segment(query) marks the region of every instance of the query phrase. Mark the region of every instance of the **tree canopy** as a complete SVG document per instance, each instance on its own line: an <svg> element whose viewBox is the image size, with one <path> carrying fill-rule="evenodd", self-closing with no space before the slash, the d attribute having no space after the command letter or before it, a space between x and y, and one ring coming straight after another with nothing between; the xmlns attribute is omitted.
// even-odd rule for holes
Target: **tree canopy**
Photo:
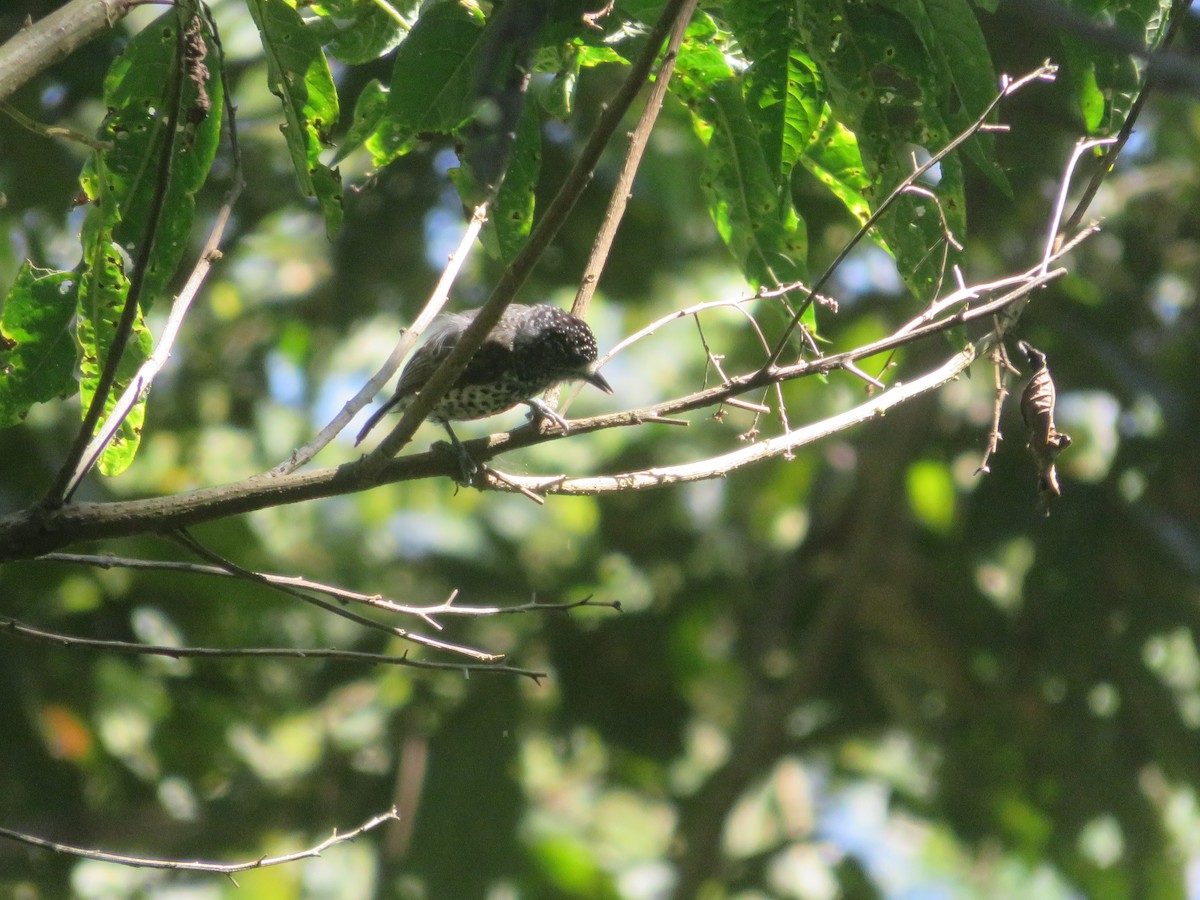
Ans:
<svg viewBox="0 0 1200 900"><path fill-rule="evenodd" d="M1197 32L1185 5L1125 0L767 2L472 0L177 0L168 6L113 0L17 0L0 18L0 508L0 892L22 896L153 897L185 885L204 895L331 897L856 897L895 895L1183 898L1200 848L1200 479L1190 449L1200 431L1194 390L1200 238ZM590 322L613 395L568 386L550 394L571 428L513 413L455 427L479 469L467 478L426 417L510 303L556 303ZM410 406L355 447L354 436L439 311L478 307L476 323Z"/></svg>

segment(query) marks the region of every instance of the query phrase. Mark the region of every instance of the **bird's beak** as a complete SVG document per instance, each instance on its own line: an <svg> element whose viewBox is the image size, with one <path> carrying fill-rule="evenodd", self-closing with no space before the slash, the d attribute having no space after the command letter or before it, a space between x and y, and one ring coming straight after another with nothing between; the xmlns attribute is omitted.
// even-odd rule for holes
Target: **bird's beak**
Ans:
<svg viewBox="0 0 1200 900"><path fill-rule="evenodd" d="M591 372L584 376L584 380L608 394L612 394L613 390L611 386L604 377L597 372Z"/></svg>

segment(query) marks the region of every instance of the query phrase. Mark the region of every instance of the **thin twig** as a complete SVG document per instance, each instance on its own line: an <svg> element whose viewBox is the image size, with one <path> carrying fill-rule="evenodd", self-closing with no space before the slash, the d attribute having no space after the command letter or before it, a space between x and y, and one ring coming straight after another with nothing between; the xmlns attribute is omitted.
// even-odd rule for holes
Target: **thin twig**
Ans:
<svg viewBox="0 0 1200 900"><path fill-rule="evenodd" d="M83 133L66 127L46 125L31 118L9 103L3 101L0 105L0 111L12 118L18 125L33 133L48 139L62 139L75 143L81 144L95 150L112 150L114 146L113 142L99 140Z"/></svg>
<svg viewBox="0 0 1200 900"><path fill-rule="evenodd" d="M501 664L459 663L413 659L408 656L329 648L306 648L286 647L224 648L144 644L123 641L86 638L36 627L0 614L0 630L29 640L69 649L85 649L130 655L146 655L182 659L282 658L287 659L317 659L392 665L423 669L459 671L465 673L495 673L520 675L539 681L546 673Z"/></svg>
<svg viewBox="0 0 1200 900"><path fill-rule="evenodd" d="M1074 148L1061 183L1048 230L1043 258L1042 271L1046 271L1055 255L1055 251L1062 246L1063 238L1060 230L1067 197L1073 177L1075 168L1083 154L1099 146L1116 145L1117 137L1103 138L1078 141Z"/></svg>
<svg viewBox="0 0 1200 900"><path fill-rule="evenodd" d="M133 867L196 871L230 875L240 872L288 863L317 856L336 844L352 840L388 821L398 821L397 810L393 807L387 811L375 816L348 832L339 833L336 829L330 837L308 849L275 857L260 857L246 862L230 863L176 860L125 855L89 848L73 846L0 826L0 836L61 854Z"/></svg>
<svg viewBox="0 0 1200 900"><path fill-rule="evenodd" d="M334 604L282 584L274 583L257 572L243 568L206 547L183 529L178 529L171 534L177 541L203 558L250 582L260 584L368 628L377 630L432 649L466 656L482 662L499 662L505 658L503 654L492 654L469 647L439 640L365 617Z"/></svg>
<svg viewBox="0 0 1200 900"><path fill-rule="evenodd" d="M1057 67L1047 61L1037 69L1015 80L1003 77L1000 91L975 121L922 165L916 167L912 173L900 182L843 247L815 284L808 288L807 296L793 314L788 326L778 341L764 368L768 369L776 365L793 332L818 293L849 254L901 195L907 191L918 179L976 133L984 129L988 118L1003 99L1015 93L1034 81L1053 81L1057 72Z"/></svg>

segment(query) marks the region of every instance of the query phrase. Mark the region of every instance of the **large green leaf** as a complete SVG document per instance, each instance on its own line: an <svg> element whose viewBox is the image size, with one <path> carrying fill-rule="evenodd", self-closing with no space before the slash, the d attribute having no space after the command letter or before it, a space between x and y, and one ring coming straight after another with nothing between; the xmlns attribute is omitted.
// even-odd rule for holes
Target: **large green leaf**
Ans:
<svg viewBox="0 0 1200 900"><path fill-rule="evenodd" d="M332 238L340 230L343 214L343 203L340 173L320 161L320 153L329 143L331 133L339 118L339 107L336 89L327 61L316 34L306 27L298 12L282 0L248 0L248 7L260 32L267 62L270 89L282 102L285 120L282 128L302 192L316 198L325 220L327 234Z"/></svg>
<svg viewBox="0 0 1200 900"><path fill-rule="evenodd" d="M920 40L934 67L940 92L938 99L941 114L954 132L962 132L981 115L998 91L998 79L978 19L966 0L887 0L884 5L903 15ZM964 146L964 150L975 164L1006 194L1011 195L1011 185L994 160L994 141L991 134L984 132L973 135Z"/></svg>
<svg viewBox="0 0 1200 900"><path fill-rule="evenodd" d="M793 15L785 5L739 0L725 7L728 21L746 56L754 60L745 73L745 96L748 109L759 130L759 139L768 163L786 179L819 126L826 93L824 81L813 60L799 47L797 35L791 25Z"/></svg>
<svg viewBox="0 0 1200 900"><path fill-rule="evenodd" d="M69 326L76 309L77 277L74 273L39 269L26 262L21 267L3 305L3 316L0 320L0 427L10 426L23 419L33 404L69 394L75 389L74 372L76 353Z"/></svg>
<svg viewBox="0 0 1200 900"><path fill-rule="evenodd" d="M540 123L536 108L532 105L527 105L519 122L506 173L490 209L488 219L481 236L486 247L505 263L511 262L523 247L532 227L534 212L535 190L540 169L541 151ZM485 198L480 180L467 170L465 165L451 172L455 185L466 205L473 207Z"/></svg>
<svg viewBox="0 0 1200 900"><path fill-rule="evenodd" d="M710 211L721 237L729 247L747 279L755 286L776 286L805 278L807 246L805 229L792 206L787 188L780 186L777 169L768 161L736 79L713 84L709 101L699 112L713 124L701 183L709 199Z"/></svg>
<svg viewBox="0 0 1200 900"><path fill-rule="evenodd" d="M427 134L447 135L466 122L473 113L473 73L482 31L481 19L456 3L442 3L428 7L396 52L386 113L380 120L375 132L366 142L376 166L383 166L410 150L419 136Z"/></svg>
<svg viewBox="0 0 1200 900"><path fill-rule="evenodd" d="M874 210L913 170L913 153L938 151L955 136L940 112L945 91L929 52L906 20L892 11L836 1L828 4L802 6L799 23L806 44L827 79L833 113L855 135L871 181L864 194ZM902 277L916 296L927 300L939 290L947 265L959 261L956 251L943 252L942 214L956 237L965 234L965 202L961 163L953 154L942 161L936 191L942 215L928 197L902 195L878 224L879 234L896 259Z"/></svg>
<svg viewBox="0 0 1200 900"><path fill-rule="evenodd" d="M104 92L108 113L99 131L104 147L94 152L80 176L84 194L91 202L82 233L83 259L79 282L76 333L80 346L81 399L84 410L90 404L98 378L106 363L130 288L128 266L147 254L146 241L153 241L138 300L143 310L167 291L187 246L194 219L194 195L205 182L219 142L222 105L221 81L204 62L213 46L199 31L200 19L181 10L168 12L134 37L106 76ZM118 377L106 399L106 414L150 352L153 342L138 310L131 338L117 367ZM144 411L141 403L127 417L122 429L98 462L101 472L112 475L121 472L136 454ZM168 134L172 97L177 95L178 132ZM172 139L165 183L159 176L168 138ZM178 30L182 22L188 49L180 60Z"/></svg>
<svg viewBox="0 0 1200 900"><path fill-rule="evenodd" d="M724 45L728 38L706 15L694 19L678 57L678 93L689 105L698 136L708 144L701 181L714 224L750 284L771 287L805 278L807 246L805 227L792 205L790 195L790 165L784 166L783 157L792 157L793 149L784 150L785 120L790 118L794 132L802 104L790 103L786 84L769 84L765 74L755 92L758 115L753 114L742 91L749 85L745 77L734 77ZM781 60L786 83L789 60Z"/></svg>

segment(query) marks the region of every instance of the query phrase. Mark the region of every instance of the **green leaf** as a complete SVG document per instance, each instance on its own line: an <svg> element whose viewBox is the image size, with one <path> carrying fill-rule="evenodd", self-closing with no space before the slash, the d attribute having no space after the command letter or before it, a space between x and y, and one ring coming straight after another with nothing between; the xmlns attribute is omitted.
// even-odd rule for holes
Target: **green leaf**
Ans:
<svg viewBox="0 0 1200 900"><path fill-rule="evenodd" d="M208 39L189 42L184 61L179 60L178 25L182 20L186 34L201 21L182 9L168 12L135 36L105 78L105 105L109 111L98 134L109 148L95 151L80 176L84 193L92 202L82 228L83 261L79 282L76 333L80 345L81 401L86 411L108 356L129 293L126 264L143 256L156 197L162 192L161 212L153 232L153 246L143 278L135 327L117 369L117 378L105 401L107 414L151 351L152 340L140 313L168 290L185 251L194 220L194 196L206 180L219 142L223 87L205 61L214 50ZM102 474L119 474L133 459L140 437L145 403L137 404L98 463ZM179 77L178 128L173 140L166 184L159 184L160 161L167 141L170 97Z"/></svg>
<svg viewBox="0 0 1200 900"><path fill-rule="evenodd" d="M698 112L713 124L701 183L709 202L710 212L720 234L750 283L755 286L774 286L804 279L807 248L805 229L792 206L787 189L779 184L777 168L768 162L736 79L713 84L708 102Z"/></svg>
<svg viewBox="0 0 1200 900"><path fill-rule="evenodd" d="M84 168L80 181L87 197L96 203L88 214L106 219L112 239L136 259L147 236L150 210L158 190L157 177L167 123L170 87L178 71L176 29L178 14L170 11L136 35L112 66L105 79L104 100L108 113L97 136L112 149L95 151ZM199 119L199 90L194 80L183 79L178 116L181 128L174 141L167 186L140 301L145 309L166 293L187 247L194 219L194 196L208 177L219 141L222 111L222 84L214 61L204 87L208 100L208 114Z"/></svg>
<svg viewBox="0 0 1200 900"><path fill-rule="evenodd" d="M805 229L790 201L790 179L781 162L783 115L774 116L774 125L753 116L743 95L744 79L734 78L727 54L729 36L707 15L698 15L690 24L677 61L678 75L677 94L689 106L697 135L707 143L706 163L701 181L715 226L749 282L755 286L775 286L804 278L807 248ZM776 89L769 94L765 87L758 89L757 97L776 97L767 105L787 107Z"/></svg>
<svg viewBox="0 0 1200 900"><path fill-rule="evenodd" d="M298 12L282 0L248 0L248 7L260 33L267 61L270 89L282 102L285 118L282 128L302 192L306 196L315 197L324 217L328 236L332 238L342 226L343 206L340 173L320 162L319 156L339 118L339 108L336 90L328 64L317 37L305 25Z"/></svg>
<svg viewBox="0 0 1200 900"><path fill-rule="evenodd" d="M386 111L388 100L388 89L377 79L371 79L362 89L356 102L350 127L333 159L335 164L346 158L349 154L360 147L376 129Z"/></svg>
<svg viewBox="0 0 1200 900"><path fill-rule="evenodd" d="M870 205L863 194L871 185L854 135L834 119L827 106L822 119L821 128L815 133L800 159L800 164L820 180L839 199L861 224L866 222L871 213Z"/></svg>
<svg viewBox="0 0 1200 900"><path fill-rule="evenodd" d="M481 20L456 2L430 6L421 16L397 52L394 62L387 111L366 143L376 166L383 166L409 151L419 136L428 134L447 135L467 121L473 113L473 73L483 27Z"/></svg>
<svg viewBox="0 0 1200 900"><path fill-rule="evenodd" d="M792 14L785 5L758 2L754 0L738 0L725 6L728 22L747 56L755 61L745 73L745 95L747 106L760 131L759 139L769 164L787 178L818 126L823 111L826 88L814 61L798 46L798 36L791 25Z"/></svg>
<svg viewBox="0 0 1200 900"><path fill-rule="evenodd" d="M505 264L513 260L523 247L531 230L534 214L535 190L540 170L541 154L540 123L535 109L527 105L518 124L517 133L506 174L491 207L488 220L482 232L482 241ZM463 168L452 171L451 176L465 205L471 209L484 199L477 179Z"/></svg>
<svg viewBox="0 0 1200 900"><path fill-rule="evenodd" d="M81 375L80 390L82 409L86 411L91 402L128 293L129 284L120 247L105 238L103 227L96 229L85 224L84 255L85 269L79 285L79 311L77 337L81 347L80 368ZM99 461L98 466L103 475L119 475L132 461L140 441L145 405L143 400L134 406ZM118 365L116 380L106 399L105 414L110 413L119 395L152 352L152 339L139 310L129 341Z"/></svg>
<svg viewBox="0 0 1200 900"><path fill-rule="evenodd" d="M406 8L399 10L387 0L326 0L303 5L305 10L319 17L308 25L320 43L326 45L333 56L346 63L355 65L368 63L390 52L403 40L409 29L415 10L410 8L414 4L398 4Z"/></svg>
<svg viewBox="0 0 1200 900"><path fill-rule="evenodd" d="M855 134L871 183L862 193L874 210L913 170L913 153L919 148L932 153L944 147L954 136L940 111L944 93L929 53L904 17L886 10L836 0L828 4L800 6L800 28L829 85L830 105L839 121ZM957 251L944 249L942 215L956 237L965 235L965 200L961 165L955 153L942 161L935 191L939 204L917 195L902 195L878 224L878 235L896 259L902 278L917 297L928 300L938 292L948 266L959 261Z"/></svg>
<svg viewBox="0 0 1200 900"><path fill-rule="evenodd" d="M33 404L68 395L75 390L74 372L76 353L69 326L76 309L77 276L73 273L34 268L27 260L21 267L3 305L3 315L0 319L0 428L16 424L24 418Z"/></svg>
<svg viewBox="0 0 1200 900"><path fill-rule="evenodd" d="M886 0L884 5L900 13L914 30L935 70L941 91L937 99L940 113L955 133L965 131L994 99L998 89L998 81L978 19L967 0ZM993 136L987 133L975 133L964 146L965 152L993 183L1008 196L1012 195L1011 184L995 162Z"/></svg>

